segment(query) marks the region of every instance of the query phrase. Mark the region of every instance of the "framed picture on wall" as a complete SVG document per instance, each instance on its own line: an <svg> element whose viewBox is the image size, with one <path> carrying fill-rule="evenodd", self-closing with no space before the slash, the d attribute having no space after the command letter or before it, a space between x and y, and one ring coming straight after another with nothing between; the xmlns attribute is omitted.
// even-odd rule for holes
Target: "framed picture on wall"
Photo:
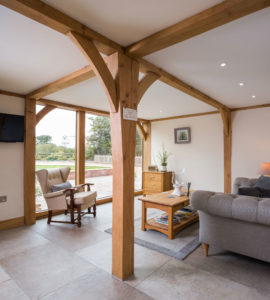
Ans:
<svg viewBox="0 0 270 300"><path fill-rule="evenodd" d="M190 143L191 141L191 132L190 127L185 127L183 128L175 128L174 130L175 144L181 144Z"/></svg>

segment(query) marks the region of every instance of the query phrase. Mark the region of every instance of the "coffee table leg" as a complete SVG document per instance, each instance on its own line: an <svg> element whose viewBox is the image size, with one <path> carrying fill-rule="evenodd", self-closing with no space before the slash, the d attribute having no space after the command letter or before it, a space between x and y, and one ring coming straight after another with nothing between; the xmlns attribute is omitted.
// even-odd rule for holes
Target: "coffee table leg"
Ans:
<svg viewBox="0 0 270 300"><path fill-rule="evenodd" d="M145 205L145 203L146 202L142 201L142 224L141 228L143 231L147 231L146 230L145 226L147 217L147 213Z"/></svg>
<svg viewBox="0 0 270 300"><path fill-rule="evenodd" d="M173 211L172 207L169 207L168 210L168 239L173 239Z"/></svg>

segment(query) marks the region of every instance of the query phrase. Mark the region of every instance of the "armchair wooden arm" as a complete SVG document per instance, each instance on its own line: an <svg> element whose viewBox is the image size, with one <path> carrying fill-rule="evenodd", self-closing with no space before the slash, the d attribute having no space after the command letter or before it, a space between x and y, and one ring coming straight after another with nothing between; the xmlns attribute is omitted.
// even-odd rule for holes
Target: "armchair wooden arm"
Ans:
<svg viewBox="0 0 270 300"><path fill-rule="evenodd" d="M77 188L84 188L82 187L87 186L87 191L90 191L91 189L91 185L95 185L92 183L83 183L85 184L81 184L77 186L74 187Z"/></svg>

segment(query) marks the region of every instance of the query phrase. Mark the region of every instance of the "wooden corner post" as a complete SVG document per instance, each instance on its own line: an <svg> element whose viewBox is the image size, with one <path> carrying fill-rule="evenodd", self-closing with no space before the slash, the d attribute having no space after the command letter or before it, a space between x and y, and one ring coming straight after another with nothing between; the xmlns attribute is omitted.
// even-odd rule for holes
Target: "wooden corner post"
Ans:
<svg viewBox="0 0 270 300"><path fill-rule="evenodd" d="M77 111L76 114L76 162L75 160L76 168L76 184L84 184L85 182L85 112L83 111Z"/></svg>
<svg viewBox="0 0 270 300"><path fill-rule="evenodd" d="M135 157L136 135L136 121L126 120L123 115L123 110L126 108L137 109L137 100L138 84L139 66L137 62L119 53L111 55L108 62L108 66L112 74L115 78L118 101L118 108L116 112L111 111L110 116L111 122L112 144L113 172L113 219L112 242L112 274L121 279L125 279L134 272L134 169Z"/></svg>
<svg viewBox="0 0 270 300"><path fill-rule="evenodd" d="M224 192L227 193L231 193L231 168L232 148L232 125L231 110L227 110L221 109L220 112L223 121L223 125L224 147Z"/></svg>
<svg viewBox="0 0 270 300"><path fill-rule="evenodd" d="M25 129L24 152L24 210L25 224L30 225L35 224L36 220L35 211L35 150L35 137L36 115L36 103L35 99L32 99L26 96L25 105Z"/></svg>

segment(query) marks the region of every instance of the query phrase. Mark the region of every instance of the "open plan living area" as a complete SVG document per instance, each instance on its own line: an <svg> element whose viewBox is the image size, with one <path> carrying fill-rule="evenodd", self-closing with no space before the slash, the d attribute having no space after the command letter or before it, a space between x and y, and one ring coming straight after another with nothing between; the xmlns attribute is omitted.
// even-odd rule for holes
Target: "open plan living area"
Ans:
<svg viewBox="0 0 270 300"><path fill-rule="evenodd" d="M98 0L0 0L0 287L0 300L247 300L270 300L270 17L270 0Z"/></svg>

